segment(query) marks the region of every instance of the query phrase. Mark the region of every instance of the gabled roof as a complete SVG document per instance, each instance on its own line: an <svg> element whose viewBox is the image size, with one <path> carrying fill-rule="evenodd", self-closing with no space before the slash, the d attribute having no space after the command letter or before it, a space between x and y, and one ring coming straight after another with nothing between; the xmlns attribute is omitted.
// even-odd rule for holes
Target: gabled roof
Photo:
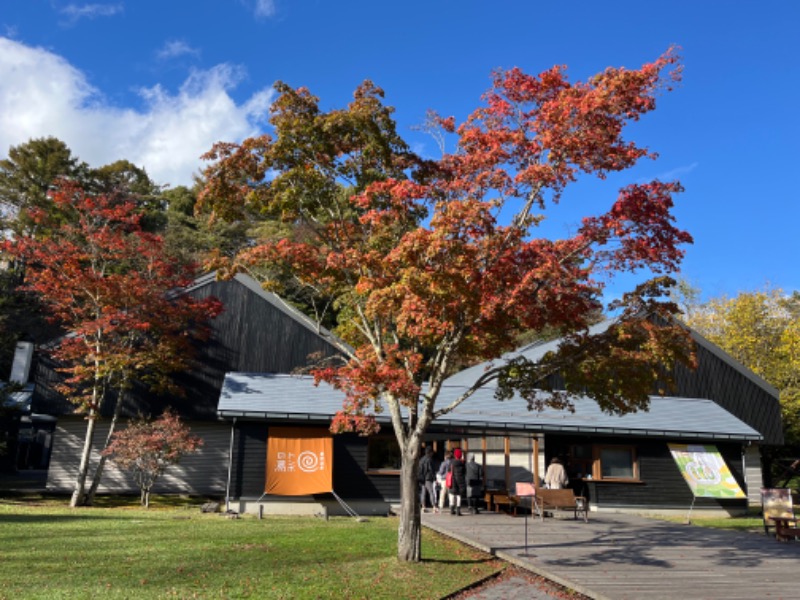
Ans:
<svg viewBox="0 0 800 600"><path fill-rule="evenodd" d="M548 352L557 350L562 339L556 339L545 342L535 342L507 354L498 359L484 362L463 370L447 379L446 385L471 385L484 372L494 365L499 365L509 360L522 356L534 362L538 361ZM732 368L740 375L773 396L778 397L779 393L777 389L772 386L752 371L740 363L719 347L685 324L681 323L690 333L695 343L707 350L717 358ZM589 328L589 333L593 335L605 332L616 320L612 319L606 319Z"/></svg>
<svg viewBox="0 0 800 600"><path fill-rule="evenodd" d="M704 398L717 404L723 409L759 432L764 443L778 445L783 443L782 423L778 391L761 378L714 344L692 329L682 324L690 333L697 346L698 367L695 372L680 366L675 371L676 389L672 392L678 396L688 398ZM445 381L445 386L469 387L487 370L493 366L500 366L509 360L521 356L535 362L541 359L547 352L557 350L561 340L557 339L546 342L537 342L505 355L496 360L479 363L454 375ZM614 323L615 319L607 319L588 329L590 334L601 334ZM496 385L493 381L485 387L493 393Z"/></svg>
<svg viewBox="0 0 800 600"><path fill-rule="evenodd" d="M521 397L502 402L495 400L491 389L482 389L446 416L435 421L438 426L462 427L484 430L501 430L525 432L558 432L627 435L681 439L687 438L712 440L759 441L763 436L710 400L698 399L652 397L649 411L617 416L603 413L594 401L588 398L575 398L575 413L563 410L547 409L541 412L529 411L526 402ZM325 383L315 386L312 377L245 373L227 373L218 405L218 415L224 418L240 417L275 420L326 422L342 407L343 394ZM447 386L442 391L440 405L444 406L465 389L458 386ZM389 423L388 414L377 414L378 422Z"/></svg>
<svg viewBox="0 0 800 600"><path fill-rule="evenodd" d="M742 364L721 348L707 339L695 330L685 325L682 325L687 328L696 344L706 350L734 370L740 375L745 378L768 394L778 398L779 396L779 391L754 372Z"/></svg>
<svg viewBox="0 0 800 600"><path fill-rule="evenodd" d="M336 346L350 349L345 343L328 330L320 325L276 294L265 290L255 279L244 273L236 273L233 279L244 286L271 306L314 334L326 339ZM198 278L184 290L184 293L191 293L199 288L209 285L218 281L216 272L212 272Z"/></svg>
<svg viewBox="0 0 800 600"><path fill-rule="evenodd" d="M198 298L217 297L223 304L223 312L210 322L211 338L199 344L192 368L173 375L173 382L185 391L183 395L156 395L143 386L138 386L126 395L125 416L132 416L138 413L157 414L166 406L171 406L185 419L217 419L216 408L225 373L232 371L255 371L290 373L309 364L310 357L329 357L341 354L344 346L336 337L274 294L263 290L257 282L245 274L238 274L231 280L217 280L215 272L196 279L191 286L179 292ZM59 394L55 385L60 379L56 363L44 357L38 363L35 376L37 385L32 408L38 413L57 415L73 414L76 409ZM110 411L108 401L102 409L107 415Z"/></svg>

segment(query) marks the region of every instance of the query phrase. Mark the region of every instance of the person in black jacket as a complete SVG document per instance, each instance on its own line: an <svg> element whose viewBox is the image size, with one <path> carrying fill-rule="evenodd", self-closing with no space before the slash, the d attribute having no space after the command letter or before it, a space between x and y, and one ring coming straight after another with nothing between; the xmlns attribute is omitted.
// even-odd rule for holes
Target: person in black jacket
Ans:
<svg viewBox="0 0 800 600"><path fill-rule="evenodd" d="M425 497L427 492L433 512L438 512L435 489L436 470L433 463L433 449L429 446L425 449L425 454L420 460L418 470L418 479L422 487L420 493L421 510L425 513L426 507Z"/></svg>
<svg viewBox="0 0 800 600"><path fill-rule="evenodd" d="M476 462L473 454L466 465L466 472L467 494L471 514L478 514L479 510L478 506L480 499L483 495L483 470L481 465Z"/></svg>
<svg viewBox="0 0 800 600"><path fill-rule="evenodd" d="M454 457L449 468L452 474L452 480L449 495L451 514L461 516L461 510L462 498L466 493L466 468L462 451L458 448L454 450Z"/></svg>

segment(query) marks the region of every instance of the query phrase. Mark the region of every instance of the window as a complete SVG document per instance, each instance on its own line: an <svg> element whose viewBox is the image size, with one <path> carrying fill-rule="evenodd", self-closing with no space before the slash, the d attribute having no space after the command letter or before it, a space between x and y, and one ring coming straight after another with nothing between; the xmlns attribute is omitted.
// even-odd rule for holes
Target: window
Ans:
<svg viewBox="0 0 800 600"><path fill-rule="evenodd" d="M392 436L369 437L367 453L367 469L373 471L399 471L401 467L401 453L396 439Z"/></svg>
<svg viewBox="0 0 800 600"><path fill-rule="evenodd" d="M598 457L598 462L599 479L638 479L638 470L634 448L630 446L600 446L596 448Z"/></svg>
<svg viewBox="0 0 800 600"><path fill-rule="evenodd" d="M612 481L619 480L626 481L639 480L638 462L634 446L622 445L587 445L575 445L570 448L569 465L570 477Z"/></svg>

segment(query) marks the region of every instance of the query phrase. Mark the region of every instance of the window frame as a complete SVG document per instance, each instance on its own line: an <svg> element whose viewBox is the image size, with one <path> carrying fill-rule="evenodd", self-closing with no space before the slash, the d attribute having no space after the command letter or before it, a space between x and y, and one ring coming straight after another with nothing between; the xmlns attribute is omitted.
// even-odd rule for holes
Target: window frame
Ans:
<svg viewBox="0 0 800 600"><path fill-rule="evenodd" d="M382 435L378 435L370 436L367 441L366 469L366 473L382 475L380 474L396 475L401 473L401 463L402 459L400 449L396 438L392 435ZM397 467L375 467L371 466L371 460L373 456L374 446L378 444L387 444L394 444L397 454Z"/></svg>
<svg viewBox="0 0 800 600"><path fill-rule="evenodd" d="M592 476L594 480L603 481L637 482L641 481L640 476L638 456L635 445L625 444L593 444L593 471ZM632 475L629 477L604 477L602 470L602 451L607 449L616 450L625 450L630 452L631 460L631 467Z"/></svg>
<svg viewBox="0 0 800 600"><path fill-rule="evenodd" d="M639 459L636 445L632 444L587 443L585 444L571 444L570 449L570 462L573 467L578 467L583 474L581 479L592 481L613 482L634 483L641 482ZM607 449L616 449L628 451L631 457L631 463L632 477L604 477L602 466L602 451ZM589 453L580 453L575 450L579 447L589 449ZM578 454L584 454L579 459Z"/></svg>

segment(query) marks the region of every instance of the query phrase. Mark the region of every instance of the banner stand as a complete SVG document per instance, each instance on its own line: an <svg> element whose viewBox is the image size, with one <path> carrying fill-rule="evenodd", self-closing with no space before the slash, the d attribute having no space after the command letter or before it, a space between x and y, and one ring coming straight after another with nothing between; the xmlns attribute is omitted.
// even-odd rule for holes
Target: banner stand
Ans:
<svg viewBox="0 0 800 600"><path fill-rule="evenodd" d="M357 512L351 507L340 497L334 492L336 491L331 491L334 497L346 512L358 522L368 522L368 519L357 514Z"/></svg>
<svg viewBox="0 0 800 600"><path fill-rule="evenodd" d="M691 503L689 511L685 520L684 524L689 525L691 524L691 516L692 512L697 496L693 496L692 503Z"/></svg>
<svg viewBox="0 0 800 600"><path fill-rule="evenodd" d="M535 490L533 483L529 483L517 482L515 491L517 496L521 499L526 497L531 499L531 507L530 512L533 513L534 507L536 505ZM528 557L534 556L528 552L528 512L526 512L524 517L525 527L525 552L520 554L519 556Z"/></svg>

